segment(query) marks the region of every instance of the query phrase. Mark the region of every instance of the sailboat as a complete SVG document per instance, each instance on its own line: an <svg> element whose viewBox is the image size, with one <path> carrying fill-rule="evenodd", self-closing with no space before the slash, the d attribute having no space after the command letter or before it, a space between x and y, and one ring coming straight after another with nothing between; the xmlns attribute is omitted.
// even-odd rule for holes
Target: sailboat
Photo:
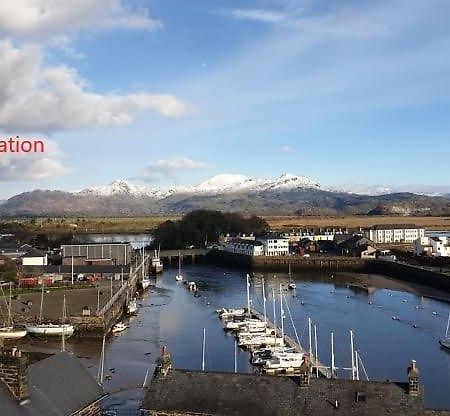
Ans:
<svg viewBox="0 0 450 416"><path fill-rule="evenodd" d="M157 274L162 273L163 269L163 265L160 258L160 248L157 249L159 250L154 250L154 256L152 257L151 264L151 272L155 274Z"/></svg>
<svg viewBox="0 0 450 416"><path fill-rule="evenodd" d="M176 282L177 281L181 281L183 280L183 276L181 272L181 255L179 251L178 262L178 273L175 277Z"/></svg>
<svg viewBox="0 0 450 416"><path fill-rule="evenodd" d="M292 279L291 267L291 263L289 263L289 268L288 275L290 279L290 281L288 285L288 289L292 290L296 289L296 284Z"/></svg>
<svg viewBox="0 0 450 416"><path fill-rule="evenodd" d="M137 299L134 297L130 299L127 304L127 313L130 315L134 314L137 312L138 308L137 303Z"/></svg>
<svg viewBox="0 0 450 416"><path fill-rule="evenodd" d="M448 350L450 350L450 337L449 332L450 318L450 314L449 314L444 338L442 338L439 340L439 344L444 348Z"/></svg>
<svg viewBox="0 0 450 416"><path fill-rule="evenodd" d="M18 327L14 326L12 318L11 310L12 300L12 282L10 282L9 295L9 302L7 302L8 318L4 327L0 327L0 339L19 339L25 337L27 333L26 329L22 327Z"/></svg>
<svg viewBox="0 0 450 416"><path fill-rule="evenodd" d="M65 295L63 301L62 320L62 324L46 323L42 323L43 302L44 298L44 284L42 283L41 297L39 318L37 323L26 325L26 329L29 334L35 336L63 336L68 338L73 335L74 331L74 326L70 324L65 323L66 319L66 302Z"/></svg>
<svg viewBox="0 0 450 416"><path fill-rule="evenodd" d="M142 247L142 279L141 281L142 289L145 290L150 286L150 280L149 276L145 274L145 256L144 247Z"/></svg>

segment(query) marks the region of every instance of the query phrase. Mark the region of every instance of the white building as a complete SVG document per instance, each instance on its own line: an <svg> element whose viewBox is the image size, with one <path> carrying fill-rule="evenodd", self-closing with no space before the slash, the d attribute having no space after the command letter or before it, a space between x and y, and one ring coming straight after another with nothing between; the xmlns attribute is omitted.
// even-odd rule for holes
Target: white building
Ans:
<svg viewBox="0 0 450 416"><path fill-rule="evenodd" d="M241 254L251 256L260 256L264 255L264 247L262 242L258 241L249 240L243 239L234 239L225 243L224 251L236 254Z"/></svg>
<svg viewBox="0 0 450 416"><path fill-rule="evenodd" d="M24 255L22 257L22 265L25 266L46 266L48 263L48 259L47 254L41 251L36 249L32 249Z"/></svg>
<svg viewBox="0 0 450 416"><path fill-rule="evenodd" d="M422 237L418 239L414 242L414 254L418 256L420 255L424 255L440 257L450 257L450 238L445 236L441 236L439 237L436 236L432 237Z"/></svg>
<svg viewBox="0 0 450 416"><path fill-rule="evenodd" d="M389 243L412 243L418 239L424 237L425 231L424 229L411 224L403 224L401 225L377 225L365 230L363 235L367 238L378 244Z"/></svg>
<svg viewBox="0 0 450 416"><path fill-rule="evenodd" d="M289 239L281 236L265 236L257 239L262 242L264 249L264 256L284 256L289 255Z"/></svg>

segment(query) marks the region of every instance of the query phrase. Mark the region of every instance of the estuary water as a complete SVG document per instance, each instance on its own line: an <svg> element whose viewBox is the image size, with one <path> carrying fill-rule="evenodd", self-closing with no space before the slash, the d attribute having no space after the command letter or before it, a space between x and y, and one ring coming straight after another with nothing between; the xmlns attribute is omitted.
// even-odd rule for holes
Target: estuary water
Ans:
<svg viewBox="0 0 450 416"><path fill-rule="evenodd" d="M336 363L337 367L350 367L351 360L349 330L355 331L355 348L359 351L367 375L372 380L407 380L406 369L412 359L417 360L420 371L421 382L425 387L425 403L428 408L450 408L450 354L440 348L438 341L445 331L450 305L444 302L423 297L411 293L380 288L366 288L348 287L345 279L302 272L291 276L296 283L296 290L287 290L288 274L258 273L252 276L251 294L253 306L262 312L262 277L265 281L268 315L272 319L272 288L277 291L276 310L278 322L280 317L278 294L280 282L284 287L283 292L286 302L284 323L286 332L294 337L293 323L303 346L309 348L308 316L317 327L319 360L330 366L330 332L334 331ZM206 353L205 366L207 371L234 371L235 349L234 338L224 332L215 310L224 307L242 307L246 305L246 293L245 272L207 265L187 265L182 269L185 279L195 281L199 288L200 297L194 297L184 284L175 281L176 269L167 269L155 282L155 286L139 300L140 308L137 316L130 318L128 330L106 341L105 388L110 391L128 390L107 400L111 408L136 409L141 390L131 390L151 380L155 361L162 346L166 345L171 353L174 368L201 369L203 327L206 331ZM95 341L87 346L85 342L73 341L71 348L83 359L94 375L97 371L100 343ZM252 372L248 353L237 349L237 367L239 372ZM338 377L350 377L349 371L341 370ZM361 365L360 375L365 376Z"/></svg>

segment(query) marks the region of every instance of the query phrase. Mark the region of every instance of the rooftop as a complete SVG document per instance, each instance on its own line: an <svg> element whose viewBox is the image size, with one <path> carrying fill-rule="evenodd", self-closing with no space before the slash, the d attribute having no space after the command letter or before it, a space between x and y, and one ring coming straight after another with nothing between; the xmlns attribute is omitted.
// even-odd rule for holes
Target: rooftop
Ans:
<svg viewBox="0 0 450 416"><path fill-rule="evenodd" d="M418 226L414 224L378 224L370 227L369 229L376 230L383 230L402 229L423 229L423 227L422 226Z"/></svg>
<svg viewBox="0 0 450 416"><path fill-rule="evenodd" d="M272 416L276 415L295 416L341 415L345 416L358 415L372 416L385 415L423 415L422 397L414 397L407 393L408 383L355 381L338 379L319 379L311 378L309 386L301 387L298 377L282 377L251 374L243 374L181 370L172 370L166 375L156 375L146 390L142 406L146 410L178 413L218 415L223 416Z"/></svg>

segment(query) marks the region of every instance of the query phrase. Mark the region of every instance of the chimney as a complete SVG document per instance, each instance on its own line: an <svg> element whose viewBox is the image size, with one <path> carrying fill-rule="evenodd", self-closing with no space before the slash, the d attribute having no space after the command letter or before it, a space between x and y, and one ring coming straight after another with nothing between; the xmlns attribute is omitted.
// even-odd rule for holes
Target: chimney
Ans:
<svg viewBox="0 0 450 416"><path fill-rule="evenodd" d="M17 401L21 402L28 398L27 373L28 360L27 356L23 355L21 351L14 347L10 350L2 349L0 351L0 379L8 388Z"/></svg>
<svg viewBox="0 0 450 416"><path fill-rule="evenodd" d="M300 367L299 382L300 387L308 387L310 382L311 364L309 354L304 354L303 357L303 361Z"/></svg>
<svg viewBox="0 0 450 416"><path fill-rule="evenodd" d="M409 395L413 396L417 396L420 394L419 377L419 370L418 368L415 360L412 360L410 365L407 370L408 377L409 381L408 391Z"/></svg>
<svg viewBox="0 0 450 416"><path fill-rule="evenodd" d="M161 354L156 361L156 366L154 374L155 377L160 376L166 377L172 368L171 358L170 354L167 349L165 345L162 349Z"/></svg>

